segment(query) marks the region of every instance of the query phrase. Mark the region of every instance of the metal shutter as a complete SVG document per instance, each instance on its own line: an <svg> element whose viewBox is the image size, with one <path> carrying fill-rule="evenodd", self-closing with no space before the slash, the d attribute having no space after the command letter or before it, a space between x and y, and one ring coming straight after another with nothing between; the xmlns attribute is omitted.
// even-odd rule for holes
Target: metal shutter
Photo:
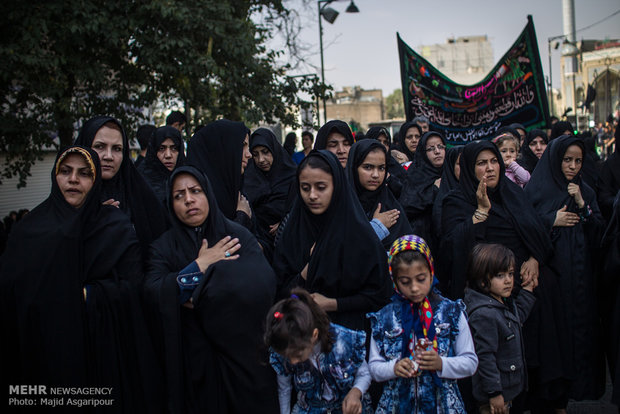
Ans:
<svg viewBox="0 0 620 414"><path fill-rule="evenodd" d="M27 186L17 190L18 179L14 177L10 179L3 179L0 185L0 219L4 218L9 212L13 210L17 211L24 208L31 210L43 201L49 196L51 189L51 172L55 160L56 152L49 152L44 155L44 159L34 164L31 168L31 176L27 178ZM0 159L4 159L1 153Z"/></svg>

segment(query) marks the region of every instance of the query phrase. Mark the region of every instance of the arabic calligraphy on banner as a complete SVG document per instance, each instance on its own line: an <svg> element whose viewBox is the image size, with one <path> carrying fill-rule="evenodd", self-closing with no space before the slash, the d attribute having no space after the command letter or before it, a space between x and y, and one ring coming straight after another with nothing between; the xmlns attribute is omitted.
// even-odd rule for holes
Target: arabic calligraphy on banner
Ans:
<svg viewBox="0 0 620 414"><path fill-rule="evenodd" d="M452 144L457 145L479 139L489 138L502 126L518 122L528 128L546 128L549 122L548 105L538 47L532 18L528 15L528 23L513 45L492 70L480 83L470 86L457 84L449 79L413 50L397 35L400 58L402 87L407 119L411 120L416 116L428 117L431 128L444 131L447 140Z"/></svg>

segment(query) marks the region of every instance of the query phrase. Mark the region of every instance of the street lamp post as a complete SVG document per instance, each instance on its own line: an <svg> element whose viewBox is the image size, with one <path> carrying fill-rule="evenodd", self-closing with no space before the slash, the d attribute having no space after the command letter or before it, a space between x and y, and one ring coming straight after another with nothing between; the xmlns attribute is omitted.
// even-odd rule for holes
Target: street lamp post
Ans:
<svg viewBox="0 0 620 414"><path fill-rule="evenodd" d="M322 83L325 85L324 63L323 38L322 17L331 24L333 24L339 13L331 7L327 7L328 5L337 0L317 0L319 26L320 44L321 74ZM360 11L358 9L355 5L353 0L346 9L346 13L356 13ZM324 115L324 122L327 123L326 102L325 94L323 91L322 96Z"/></svg>

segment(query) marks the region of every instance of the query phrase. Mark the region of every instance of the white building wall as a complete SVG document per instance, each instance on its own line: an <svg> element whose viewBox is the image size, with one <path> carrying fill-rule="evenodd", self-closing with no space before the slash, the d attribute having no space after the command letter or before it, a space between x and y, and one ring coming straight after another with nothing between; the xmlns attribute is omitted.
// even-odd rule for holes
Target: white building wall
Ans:
<svg viewBox="0 0 620 414"><path fill-rule="evenodd" d="M51 173L56 155L55 151L44 154L44 159L35 163L31 168L31 175L27 180L27 185L17 190L18 178L14 177L10 179L2 179L2 184L0 184L0 220L13 210L17 211L24 208L31 210L43 201L49 196L51 189ZM4 155L0 153L0 159L4 160ZM4 162L0 168L4 169Z"/></svg>

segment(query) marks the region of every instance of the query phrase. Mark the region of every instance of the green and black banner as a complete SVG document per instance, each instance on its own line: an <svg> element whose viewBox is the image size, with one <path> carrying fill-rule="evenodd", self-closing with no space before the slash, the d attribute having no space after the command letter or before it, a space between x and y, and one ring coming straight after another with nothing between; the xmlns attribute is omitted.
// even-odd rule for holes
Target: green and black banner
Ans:
<svg viewBox="0 0 620 414"><path fill-rule="evenodd" d="M470 141L488 138L501 127L514 123L520 123L528 129L535 128L546 128L549 124L549 110L542 69L532 17L528 15L528 23L516 41L488 75L481 82L470 86L458 84L449 79L411 48L397 35L401 69L402 88L407 120L411 120L416 116L426 116L432 129L444 131L447 140L454 145L464 144Z"/></svg>

